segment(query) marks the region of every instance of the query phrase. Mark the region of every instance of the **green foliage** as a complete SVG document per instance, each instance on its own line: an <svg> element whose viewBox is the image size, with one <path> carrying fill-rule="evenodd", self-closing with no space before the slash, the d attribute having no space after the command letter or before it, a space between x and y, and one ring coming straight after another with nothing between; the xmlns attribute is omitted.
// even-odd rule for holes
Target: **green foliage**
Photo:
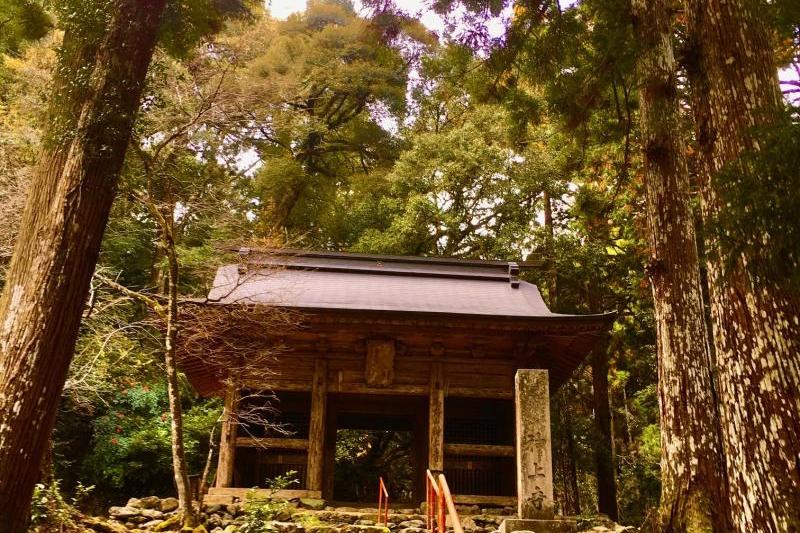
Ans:
<svg viewBox="0 0 800 533"><path fill-rule="evenodd" d="M244 507L245 515L245 521L239 531L243 533L269 533L275 531L272 521L284 515L290 516L296 509L286 501L273 497L277 491L287 489L299 483L296 471L289 471L284 474L271 479L266 480L266 485L269 490L268 496L262 496L254 489L250 490L246 495Z"/></svg>
<svg viewBox="0 0 800 533"><path fill-rule="evenodd" d="M43 38L51 29L54 24L40 2L33 0L0 0L0 54L18 54L26 41L32 41Z"/></svg>
<svg viewBox="0 0 800 533"><path fill-rule="evenodd" d="M257 2L249 0L168 0L161 23L160 47L175 57L184 57L196 51L197 45L204 39L210 38L222 29L226 21L232 19L247 19L261 9ZM85 39L97 40L103 35L115 11L114 0L61 0L48 2L55 13L60 27L71 32L76 32Z"/></svg>
<svg viewBox="0 0 800 533"><path fill-rule="evenodd" d="M800 226L797 222L800 216L800 123L787 118L776 125L753 132L754 143L759 149L745 151L738 160L730 164L715 176L715 188L719 193L719 210L710 222L710 232L719 249L709 246L708 253L719 253L729 267L739 262L742 255L752 258L747 266L758 279L788 281L795 290L800 290Z"/></svg>
<svg viewBox="0 0 800 533"><path fill-rule="evenodd" d="M0 280L4 277L5 265L11 254L31 172L40 148L41 128L44 121L47 95L52 81L50 72L55 62L55 37L51 36L26 47L16 55L5 55L0 58L0 152Z"/></svg>
<svg viewBox="0 0 800 533"><path fill-rule="evenodd" d="M291 486L299 484L299 479L297 479L297 471L291 470L281 475L266 480L266 486L270 491L273 494L279 491L291 488Z"/></svg>
<svg viewBox="0 0 800 533"><path fill-rule="evenodd" d="M230 36L224 45L240 59L242 66L232 83L232 90L246 97L246 126L237 132L237 149L253 151L263 163L257 171L250 192L254 198L257 229L260 233L285 232L310 244L340 242L348 237L346 212L342 212L339 195L351 182L384 170L396 155L396 141L380 126L381 117L402 117L406 102L407 65L399 51L385 44L364 19L358 17L348 2L319 1L309 3L307 10L282 22L261 21Z"/></svg>
<svg viewBox="0 0 800 533"><path fill-rule="evenodd" d="M256 12L260 10L258 3L250 0L170 0L167 4L163 17L161 33L161 46L170 54L177 57L183 57L195 52L198 42L210 37L222 30L225 21L234 18L240 18L249 19Z"/></svg>
<svg viewBox="0 0 800 533"><path fill-rule="evenodd" d="M70 508L61 493L59 480L54 480L47 484L39 483L35 485L31 506L31 525L35 527L51 527L60 529L69 524L71 516Z"/></svg>
<svg viewBox="0 0 800 533"><path fill-rule="evenodd" d="M660 432L658 424L650 424L643 429L641 439L640 452L644 459L650 463L650 465L659 465L661 455L660 444Z"/></svg>
<svg viewBox="0 0 800 533"><path fill-rule="evenodd" d="M86 459L85 470L87 477L103 491L124 488L131 494L160 494L171 492L172 469L171 464L170 420L165 385L159 384L154 386L135 386L121 392L111 400L108 410L94 419L91 451ZM210 431L218 422L221 411L220 401L211 401L184 406L184 435L187 461L191 472L200 472L205 460Z"/></svg>
<svg viewBox="0 0 800 533"><path fill-rule="evenodd" d="M658 424L650 424L643 428L641 434L634 444L634 453L624 457L620 464L620 470L618 475L619 497L620 508L624 510L626 522L635 523L641 523L649 510L656 504L660 495L660 430Z"/></svg>
<svg viewBox="0 0 800 533"><path fill-rule="evenodd" d="M493 255L492 244L505 228L504 206L519 205L520 197L529 193L515 177L511 153L505 140L506 131L503 110L489 107L471 109L466 118L443 131L415 134L412 144L402 155L387 178L392 186L392 192L403 201L396 202L397 211L390 223L383 232L368 232L353 248L360 250L396 253L436 253L452 256L470 256Z"/></svg>
<svg viewBox="0 0 800 533"><path fill-rule="evenodd" d="M92 493L94 486L85 486L78 481L74 491L74 496L70 498L69 502L65 499L60 488L61 482L57 478L45 483L39 483L35 485L31 505L30 525L33 531L60 531L75 526L73 518L76 513L76 507Z"/></svg>

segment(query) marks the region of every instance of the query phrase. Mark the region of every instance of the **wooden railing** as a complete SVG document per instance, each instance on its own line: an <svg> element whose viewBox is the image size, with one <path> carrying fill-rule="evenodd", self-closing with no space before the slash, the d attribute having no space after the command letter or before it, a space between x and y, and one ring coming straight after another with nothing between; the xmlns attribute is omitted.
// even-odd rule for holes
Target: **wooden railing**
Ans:
<svg viewBox="0 0 800 533"><path fill-rule="evenodd" d="M389 502L389 495L386 486L382 477L380 477L379 480L378 509L378 521L382 523L384 527L388 526Z"/></svg>
<svg viewBox="0 0 800 533"><path fill-rule="evenodd" d="M449 515L451 521L451 525L454 533L464 533L456 509L451 493L444 474L440 474L436 478L429 469L426 472L426 495L427 529L432 533L447 533L447 516Z"/></svg>

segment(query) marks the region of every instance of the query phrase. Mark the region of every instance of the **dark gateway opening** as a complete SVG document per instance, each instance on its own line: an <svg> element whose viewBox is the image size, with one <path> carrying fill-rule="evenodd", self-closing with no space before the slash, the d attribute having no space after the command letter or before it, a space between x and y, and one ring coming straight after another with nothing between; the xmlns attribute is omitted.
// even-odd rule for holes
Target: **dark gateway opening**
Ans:
<svg viewBox="0 0 800 533"><path fill-rule="evenodd" d="M413 502L415 464L411 452L412 431L389 430L338 429L336 439L336 455L334 479L334 497L337 501L352 502L371 502L377 498L377 480L382 476L393 502Z"/></svg>
<svg viewBox="0 0 800 533"><path fill-rule="evenodd" d="M425 398L347 394L338 394L331 397L331 414L329 430L334 432L335 446L328 461L333 471L333 482L329 492L336 501L369 503L373 505L377 502L378 480L383 477L393 502L410 502L418 503L424 499L424 478L427 449L426 436L427 414L427 403Z"/></svg>

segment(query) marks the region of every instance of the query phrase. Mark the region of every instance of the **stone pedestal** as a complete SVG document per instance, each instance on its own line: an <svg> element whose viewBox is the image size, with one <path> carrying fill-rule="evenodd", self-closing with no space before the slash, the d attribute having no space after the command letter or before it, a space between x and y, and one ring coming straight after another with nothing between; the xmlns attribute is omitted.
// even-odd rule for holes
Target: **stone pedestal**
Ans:
<svg viewBox="0 0 800 533"><path fill-rule="evenodd" d="M515 377L517 486L518 496L518 515L520 519L552 520L554 513L553 486L548 377L548 371L535 369L519 369Z"/></svg>

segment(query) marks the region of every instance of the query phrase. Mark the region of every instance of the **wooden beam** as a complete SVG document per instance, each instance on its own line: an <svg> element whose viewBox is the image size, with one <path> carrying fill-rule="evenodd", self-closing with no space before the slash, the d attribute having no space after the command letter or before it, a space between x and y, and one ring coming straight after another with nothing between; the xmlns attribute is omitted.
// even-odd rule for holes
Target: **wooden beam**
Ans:
<svg viewBox="0 0 800 533"><path fill-rule="evenodd" d="M429 392L429 385L396 384L386 387L372 387L364 383L344 383L340 385L335 381L328 383L328 392L342 392L358 394L389 395L416 396L426 396ZM459 397L467 397L493 399L512 399L514 395L512 389L488 389L477 387L448 387L448 396ZM251 382L247 383L247 388L275 391L289 391L306 392L311 391L313 384L310 382L276 379L263 382Z"/></svg>
<svg viewBox="0 0 800 533"><path fill-rule="evenodd" d="M323 478L327 400L327 360L318 357L315 361L314 375L311 393L311 409L309 429L307 475L306 489L313 491L323 491Z"/></svg>
<svg viewBox="0 0 800 533"><path fill-rule="evenodd" d="M339 392L363 394L386 395L421 396L426 396L429 391L429 386L425 385L412 385L396 384L392 386L379 388L370 386L363 383L357 383L349 382L339 383L335 381L329 384L329 392Z"/></svg>
<svg viewBox="0 0 800 533"><path fill-rule="evenodd" d="M307 450L310 442L306 439L276 438L239 437L236 437L236 447L289 449L296 450Z"/></svg>
<svg viewBox="0 0 800 533"><path fill-rule="evenodd" d="M259 390L267 390L275 392L280 391L293 391L303 392L310 391L312 387L312 382L308 381L277 379L270 379L263 381L249 380L244 384L244 388Z"/></svg>
<svg viewBox="0 0 800 533"><path fill-rule="evenodd" d="M515 457L515 447L512 445L494 445L472 444L444 444L444 453L448 455L463 456L476 456L499 457Z"/></svg>
<svg viewBox="0 0 800 533"><path fill-rule="evenodd" d="M444 465L444 396L445 398L443 366L441 362L435 362L431 364L431 371L429 391L429 427L428 466L429 469L436 472L442 472Z"/></svg>
<svg viewBox="0 0 800 533"><path fill-rule="evenodd" d="M483 389L479 386L473 387L448 387L447 395L451 397L483 398L488 399L511 399L515 396L513 390L510 388L506 390L502 389Z"/></svg>
<svg viewBox="0 0 800 533"><path fill-rule="evenodd" d="M216 481L216 487L230 487L233 481L237 427L237 423L235 419L235 413L238 407L239 397L239 390L232 380L226 387L223 411L223 420L221 432Z"/></svg>

